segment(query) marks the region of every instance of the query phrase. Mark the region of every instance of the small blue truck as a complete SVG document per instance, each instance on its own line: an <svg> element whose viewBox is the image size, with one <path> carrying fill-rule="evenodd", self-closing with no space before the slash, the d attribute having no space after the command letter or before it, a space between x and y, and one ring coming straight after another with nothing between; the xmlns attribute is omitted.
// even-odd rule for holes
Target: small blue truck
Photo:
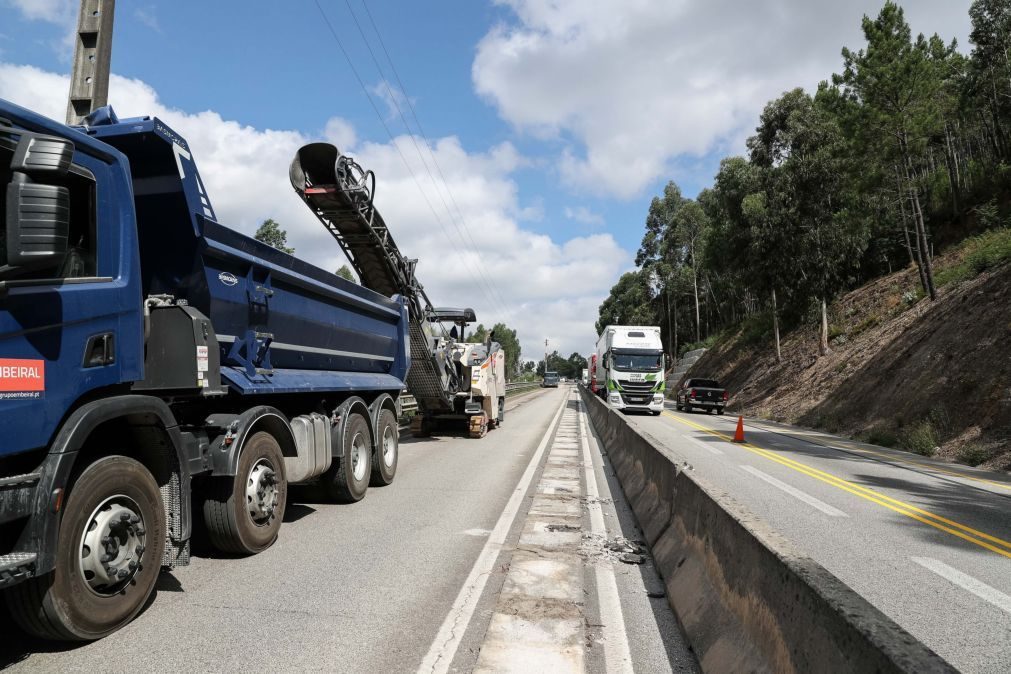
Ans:
<svg viewBox="0 0 1011 674"><path fill-rule="evenodd" d="M160 570L188 563L194 520L201 520L212 545L231 554L254 554L272 545L282 524L289 484L314 482L334 499L351 503L395 478L398 453L398 400L411 366L408 303L401 295L386 296L345 280L219 224L187 142L157 118L117 119L110 108L97 109L81 127L67 127L0 99L0 553L0 594L16 622L29 633L58 640L96 640L133 620L149 598Z"/></svg>

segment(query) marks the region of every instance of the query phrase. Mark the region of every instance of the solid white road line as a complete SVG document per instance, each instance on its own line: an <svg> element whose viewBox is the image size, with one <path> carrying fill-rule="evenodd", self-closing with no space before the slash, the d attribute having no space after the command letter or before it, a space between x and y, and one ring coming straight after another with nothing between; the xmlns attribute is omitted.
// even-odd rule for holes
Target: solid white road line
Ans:
<svg viewBox="0 0 1011 674"><path fill-rule="evenodd" d="M754 467L746 465L739 466L746 471L788 494L802 501L828 515L834 517L849 517L846 513L790 485L785 483L770 475Z"/></svg>
<svg viewBox="0 0 1011 674"><path fill-rule="evenodd" d="M985 601L1010 614L1011 614L1011 597L996 589L936 559L920 557L910 557L911 560L954 584L959 586Z"/></svg>
<svg viewBox="0 0 1011 674"><path fill-rule="evenodd" d="M475 563L420 666L418 671L435 674L443 674L448 672L463 636L466 631L488 579L496 565L496 561L516 517L554 429L570 397L565 396L512 494Z"/></svg>
<svg viewBox="0 0 1011 674"><path fill-rule="evenodd" d="M714 446L713 442L705 442L698 438L688 435L683 435L683 437L698 446L715 455L724 455L721 450Z"/></svg>
<svg viewBox="0 0 1011 674"><path fill-rule="evenodd" d="M603 627L605 668L608 673L633 673L632 660L613 566L609 564L595 565L595 580ZM579 400L579 411L581 444L584 466L587 501L592 533L607 537L598 487L588 440L589 434L584 403Z"/></svg>

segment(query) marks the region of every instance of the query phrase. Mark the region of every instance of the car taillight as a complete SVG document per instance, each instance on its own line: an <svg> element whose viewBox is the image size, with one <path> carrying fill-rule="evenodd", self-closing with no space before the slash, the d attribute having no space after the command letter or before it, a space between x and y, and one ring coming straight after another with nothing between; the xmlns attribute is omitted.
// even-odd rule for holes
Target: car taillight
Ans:
<svg viewBox="0 0 1011 674"><path fill-rule="evenodd" d="M692 389L690 391L689 397L694 398L695 398L696 394L696 390Z"/></svg>
<svg viewBox="0 0 1011 674"><path fill-rule="evenodd" d="M725 390L723 393L723 400L726 401L728 400L728 392Z"/></svg>

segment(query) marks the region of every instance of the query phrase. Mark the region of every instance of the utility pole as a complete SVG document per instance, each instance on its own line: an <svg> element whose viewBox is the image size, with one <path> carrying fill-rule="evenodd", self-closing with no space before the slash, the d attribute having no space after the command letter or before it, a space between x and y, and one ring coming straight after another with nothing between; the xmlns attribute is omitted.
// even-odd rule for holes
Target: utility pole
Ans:
<svg viewBox="0 0 1011 674"><path fill-rule="evenodd" d="M544 374L546 375L548 368L548 346L549 342L547 338L545 340L544 363Z"/></svg>
<svg viewBox="0 0 1011 674"><path fill-rule="evenodd" d="M80 125L86 116L96 109L107 105L113 31L115 0L81 0L66 120L68 125Z"/></svg>

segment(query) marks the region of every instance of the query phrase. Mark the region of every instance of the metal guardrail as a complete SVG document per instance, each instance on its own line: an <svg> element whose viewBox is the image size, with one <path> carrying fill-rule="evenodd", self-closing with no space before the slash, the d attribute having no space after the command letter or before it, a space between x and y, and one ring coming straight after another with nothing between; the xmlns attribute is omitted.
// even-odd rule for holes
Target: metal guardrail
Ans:
<svg viewBox="0 0 1011 674"><path fill-rule="evenodd" d="M405 392L399 398L401 410L401 417L410 416L418 412L418 405L415 397ZM540 382L515 382L506 384L506 392L507 396L511 394L523 393L540 387Z"/></svg>

